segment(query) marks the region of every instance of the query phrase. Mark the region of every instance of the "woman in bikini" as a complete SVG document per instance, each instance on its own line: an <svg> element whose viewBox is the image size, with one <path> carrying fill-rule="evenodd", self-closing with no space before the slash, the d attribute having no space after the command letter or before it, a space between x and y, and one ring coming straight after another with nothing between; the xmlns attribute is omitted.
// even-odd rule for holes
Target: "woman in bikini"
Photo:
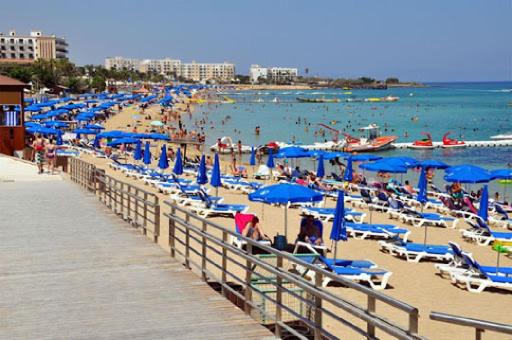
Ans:
<svg viewBox="0 0 512 340"><path fill-rule="evenodd" d="M54 172L56 163L56 147L54 143L53 145L53 139L50 139L48 144L46 146L46 151L45 156L48 162L48 170L53 176Z"/></svg>
<svg viewBox="0 0 512 340"><path fill-rule="evenodd" d="M34 140L32 144L33 150L33 155L32 157L36 164L38 168L38 173L41 174L44 172L43 168L44 164L45 154L45 143L44 139L41 134L36 134L35 140Z"/></svg>

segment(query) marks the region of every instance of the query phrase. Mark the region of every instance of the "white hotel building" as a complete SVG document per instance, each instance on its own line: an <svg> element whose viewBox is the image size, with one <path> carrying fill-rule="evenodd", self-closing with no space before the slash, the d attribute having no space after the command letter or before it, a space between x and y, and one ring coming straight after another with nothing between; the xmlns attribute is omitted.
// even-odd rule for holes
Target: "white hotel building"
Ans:
<svg viewBox="0 0 512 340"><path fill-rule="evenodd" d="M176 78L180 77L189 80L200 82L212 81L225 82L231 82L235 77L235 65L230 63L198 63L194 61L190 63L182 63L180 60L168 58L160 59L136 59L119 57L105 58L105 68L110 69L121 69L125 68L131 70L136 70L144 73L150 71L172 76Z"/></svg>
<svg viewBox="0 0 512 340"><path fill-rule="evenodd" d="M0 32L0 62L6 62L29 63L41 59L45 60L62 59L67 58L68 50L68 44L64 38L57 37L54 35L45 35L40 31L31 31L29 35L18 35L13 29L6 35Z"/></svg>
<svg viewBox="0 0 512 340"><path fill-rule="evenodd" d="M251 65L249 70L249 74L251 83L257 83L260 78L268 80L273 83L279 84L280 83L290 83L295 81L298 75L298 68L274 67L263 67L259 65Z"/></svg>

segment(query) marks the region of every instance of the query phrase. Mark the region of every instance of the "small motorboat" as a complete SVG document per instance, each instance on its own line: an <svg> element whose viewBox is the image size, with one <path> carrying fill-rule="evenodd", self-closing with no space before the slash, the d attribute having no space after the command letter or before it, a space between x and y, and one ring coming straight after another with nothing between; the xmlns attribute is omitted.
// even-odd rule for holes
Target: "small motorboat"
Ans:
<svg viewBox="0 0 512 340"><path fill-rule="evenodd" d="M430 133L425 132L421 132L421 134L426 136L426 138L422 138L424 139L414 141L409 147L415 149L433 149L434 147Z"/></svg>
<svg viewBox="0 0 512 340"><path fill-rule="evenodd" d="M231 137L230 137L225 136L220 139L220 143L216 143L209 148L213 152L217 152L221 154L230 154L233 150L236 154L238 151L238 145L232 141ZM246 145L242 145L241 149L242 153L251 153L252 148L251 147Z"/></svg>
<svg viewBox="0 0 512 340"><path fill-rule="evenodd" d="M375 124L371 124L366 127L360 128L360 131L366 133L366 137L357 138L347 134L344 134L346 138L346 146L344 151L348 152L375 151L379 151L388 149L393 147L392 143L399 138L396 136L381 136L379 132L379 127Z"/></svg>
<svg viewBox="0 0 512 340"><path fill-rule="evenodd" d="M444 135L442 140L443 144L442 145L443 148L456 148L465 147L466 145L464 141L461 141L456 139L452 139L448 137L451 132L451 130Z"/></svg>
<svg viewBox="0 0 512 340"><path fill-rule="evenodd" d="M505 133L507 134L502 134L496 135L489 137L493 140L512 140L512 133Z"/></svg>

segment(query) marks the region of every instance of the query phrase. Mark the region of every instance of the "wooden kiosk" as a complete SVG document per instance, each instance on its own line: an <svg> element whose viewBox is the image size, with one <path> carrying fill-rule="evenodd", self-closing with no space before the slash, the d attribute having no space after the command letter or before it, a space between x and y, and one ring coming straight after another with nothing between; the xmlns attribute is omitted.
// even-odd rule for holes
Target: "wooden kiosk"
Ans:
<svg viewBox="0 0 512 340"><path fill-rule="evenodd" d="M28 85L15 79L0 75L0 153L13 156L16 151L23 151L25 144L24 111L23 105L24 99L24 88L28 87Z"/></svg>

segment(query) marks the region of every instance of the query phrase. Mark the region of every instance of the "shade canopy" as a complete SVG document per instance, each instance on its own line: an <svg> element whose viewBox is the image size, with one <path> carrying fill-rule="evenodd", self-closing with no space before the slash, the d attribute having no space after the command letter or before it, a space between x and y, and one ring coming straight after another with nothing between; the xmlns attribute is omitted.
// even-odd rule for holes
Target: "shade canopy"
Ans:
<svg viewBox="0 0 512 340"><path fill-rule="evenodd" d="M361 164L360 168L370 171L378 172L395 173L407 173L407 168L394 164L382 161L376 161L378 162Z"/></svg>
<svg viewBox="0 0 512 340"><path fill-rule="evenodd" d="M263 187L254 192L249 195L249 200L258 202L262 202L272 204L279 204L313 202L321 201L323 198L322 194L314 190L297 184L282 183Z"/></svg>
<svg viewBox="0 0 512 340"><path fill-rule="evenodd" d="M449 182L472 183L484 183L489 182L492 178L491 173L484 169L480 167L472 165L460 165L456 166L450 167L446 169L446 174L444 177L445 180Z"/></svg>
<svg viewBox="0 0 512 340"><path fill-rule="evenodd" d="M295 146L288 146L290 147L286 147L279 149L279 151L275 156L275 158L303 158L310 157L309 151L301 147Z"/></svg>
<svg viewBox="0 0 512 340"><path fill-rule="evenodd" d="M429 159L428 160L424 160L419 163L419 166L426 168L427 168L446 169L447 167L448 169L449 165L443 162L437 160Z"/></svg>

